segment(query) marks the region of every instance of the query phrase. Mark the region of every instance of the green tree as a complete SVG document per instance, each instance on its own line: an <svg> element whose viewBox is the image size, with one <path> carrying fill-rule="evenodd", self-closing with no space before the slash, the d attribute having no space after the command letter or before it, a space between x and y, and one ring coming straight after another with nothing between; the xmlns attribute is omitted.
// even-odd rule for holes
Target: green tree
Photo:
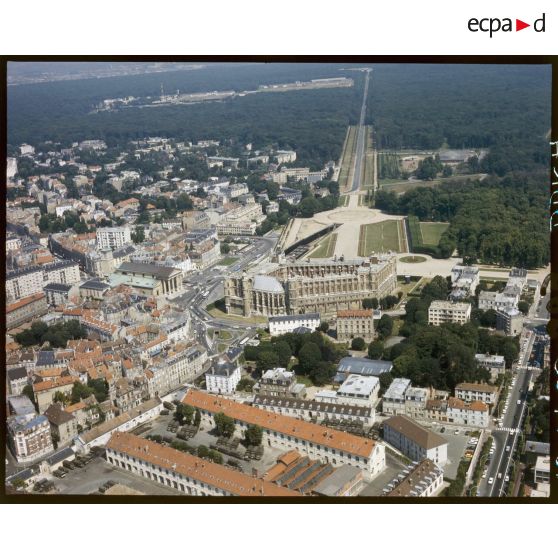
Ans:
<svg viewBox="0 0 558 558"><path fill-rule="evenodd" d="M258 353L256 360L258 370L266 370L274 368L278 366L279 362L278 355L272 350L266 350Z"/></svg>
<svg viewBox="0 0 558 558"><path fill-rule="evenodd" d="M134 231L131 235L131 237L132 241L136 244L140 244L145 241L145 231L143 226L136 226Z"/></svg>
<svg viewBox="0 0 558 558"><path fill-rule="evenodd" d="M329 324L327 321L323 321L320 323L319 330L322 331L323 333L327 333L329 330Z"/></svg>
<svg viewBox="0 0 558 558"><path fill-rule="evenodd" d="M363 351L366 346L364 339L360 337L357 337L351 340L351 349L358 351Z"/></svg>
<svg viewBox="0 0 558 558"><path fill-rule="evenodd" d="M234 420L230 417L221 412L214 415L214 420L216 429L219 435L228 438L232 437L234 433L235 429L235 425Z"/></svg>
<svg viewBox="0 0 558 558"><path fill-rule="evenodd" d="M199 409L196 409L194 417L194 424L195 426L199 426L201 422L201 413Z"/></svg>
<svg viewBox="0 0 558 558"><path fill-rule="evenodd" d="M383 314L378 323L377 328L378 334L381 339L385 339L389 337L392 333L394 324L393 318L387 314Z"/></svg>
<svg viewBox="0 0 558 558"><path fill-rule="evenodd" d="M377 309L379 306L379 302L378 300L375 296L374 298L367 298L363 299L362 304L362 305L364 309Z"/></svg>
<svg viewBox="0 0 558 558"><path fill-rule="evenodd" d="M263 436L263 430L260 426L256 425L249 425L246 429L244 433L244 439L247 446L260 446L262 442Z"/></svg>
<svg viewBox="0 0 558 558"><path fill-rule="evenodd" d="M55 403L62 403L65 407L69 401L70 400L67 394L64 393L59 391L54 392L53 401Z"/></svg>
<svg viewBox="0 0 558 558"><path fill-rule="evenodd" d="M316 343L312 342L308 342L303 345L298 354L299 365L301 370L304 374L308 374L317 367L320 362L322 358L322 354L320 348Z"/></svg>
<svg viewBox="0 0 558 558"><path fill-rule="evenodd" d="M286 368L291 360L292 354L292 350L289 344L285 340L281 340L276 343L273 346L274 351L277 356L278 364L282 367Z"/></svg>
<svg viewBox="0 0 558 558"><path fill-rule="evenodd" d="M530 306L528 302L524 301L519 301L518 306L519 311L526 315L528 314Z"/></svg>
<svg viewBox="0 0 558 558"><path fill-rule="evenodd" d="M368 347L368 357L373 360L381 359L384 349L384 345L381 341L377 340L370 343Z"/></svg>

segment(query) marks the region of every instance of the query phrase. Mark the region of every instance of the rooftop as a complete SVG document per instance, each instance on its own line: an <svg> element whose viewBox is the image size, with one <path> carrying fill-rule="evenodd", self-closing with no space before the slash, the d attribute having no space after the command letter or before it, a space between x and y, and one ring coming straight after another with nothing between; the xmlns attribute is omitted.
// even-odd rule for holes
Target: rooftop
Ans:
<svg viewBox="0 0 558 558"><path fill-rule="evenodd" d="M305 314L301 314L278 316L272 316L268 318L269 323L274 323L287 322L299 320L320 320L320 313L307 313Z"/></svg>
<svg viewBox="0 0 558 558"><path fill-rule="evenodd" d="M393 489L385 493L385 496L391 497L395 496L404 497L411 497L418 496L426 488L431 484L434 479L440 476L443 472L435 463L428 459L425 459L412 468L405 477L400 480ZM399 476L395 481L399 480Z"/></svg>
<svg viewBox="0 0 558 558"><path fill-rule="evenodd" d="M482 392L491 393L495 393L498 391L498 387L482 383L468 383L464 382L456 385L455 389L458 390L458 389L462 390Z"/></svg>
<svg viewBox="0 0 558 558"><path fill-rule="evenodd" d="M136 274L144 274L153 276L161 280L165 280L181 272L177 268L148 264L127 262L123 262L118 269L117 267L116 273L121 274L125 273Z"/></svg>
<svg viewBox="0 0 558 558"><path fill-rule="evenodd" d="M393 362L389 361L373 360L365 358L345 357L340 360L337 371L348 374L355 373L353 374L378 376L383 373L391 371Z"/></svg>
<svg viewBox="0 0 558 558"><path fill-rule="evenodd" d="M107 445L108 449L124 453L135 458L202 482L236 496L300 496L300 494L287 488L278 486L271 482L255 478L230 468L210 462L177 450L144 439L129 433L116 432L111 437Z"/></svg>
<svg viewBox="0 0 558 558"><path fill-rule="evenodd" d="M259 290L268 292L279 293L284 293L284 290L280 282L274 277L262 275L256 275L254 278L253 287L255 290Z"/></svg>
<svg viewBox="0 0 558 558"><path fill-rule="evenodd" d="M374 376L368 376L350 375L340 387L337 393L338 396L347 396L352 397L356 396L363 397L363 396L368 397L375 391L379 383L379 379Z"/></svg>
<svg viewBox="0 0 558 558"><path fill-rule="evenodd" d="M341 310L337 311L337 318L373 318L373 310L369 309L363 309L361 310Z"/></svg>
<svg viewBox="0 0 558 558"><path fill-rule="evenodd" d="M369 458L376 444L371 440L363 438L286 416L266 411L247 405L242 404L220 397L213 396L199 391L189 390L182 403L214 413L222 412L232 418L246 423L258 425L262 428L293 436L306 441L359 456Z"/></svg>
<svg viewBox="0 0 558 558"><path fill-rule="evenodd" d="M427 449L437 448L438 446L447 445L447 441L441 436L431 431L424 428L414 421L404 416L394 416L384 421L384 429L386 425L398 432L421 447Z"/></svg>
<svg viewBox="0 0 558 558"><path fill-rule="evenodd" d="M384 394L384 399L396 399L403 400L407 389L411 385L411 380L407 378L395 378L391 383L389 387Z"/></svg>

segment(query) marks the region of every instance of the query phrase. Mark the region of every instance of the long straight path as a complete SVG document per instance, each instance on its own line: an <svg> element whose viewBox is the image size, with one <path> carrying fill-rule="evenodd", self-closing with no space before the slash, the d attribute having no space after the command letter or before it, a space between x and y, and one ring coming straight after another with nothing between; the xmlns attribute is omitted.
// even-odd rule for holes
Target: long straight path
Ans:
<svg viewBox="0 0 558 558"><path fill-rule="evenodd" d="M371 69L366 72L363 97L357 134L357 143L355 151L355 157L353 181L351 192L358 192L360 188L362 162L364 158L365 144L365 135L366 129L364 124L366 113L366 101L368 93L370 74Z"/></svg>

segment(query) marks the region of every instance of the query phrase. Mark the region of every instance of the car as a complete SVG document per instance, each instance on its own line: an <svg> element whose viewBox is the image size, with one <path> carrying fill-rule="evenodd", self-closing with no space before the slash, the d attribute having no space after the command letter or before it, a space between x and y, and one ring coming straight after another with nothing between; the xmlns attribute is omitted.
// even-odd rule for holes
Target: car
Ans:
<svg viewBox="0 0 558 558"><path fill-rule="evenodd" d="M446 427L442 427L440 430L441 433L444 433L446 429L444 428Z"/></svg>
<svg viewBox="0 0 558 558"><path fill-rule="evenodd" d="M519 405L522 403L521 399L518 399L517 402L518 406Z"/></svg>
<svg viewBox="0 0 558 558"><path fill-rule="evenodd" d="M482 479L485 479L487 476L487 470L484 470L484 471L482 475Z"/></svg>
<svg viewBox="0 0 558 558"><path fill-rule="evenodd" d="M501 479L502 477L502 473L498 473L498 479Z"/></svg>
<svg viewBox="0 0 558 558"><path fill-rule="evenodd" d="M509 452L511 448L512 447L508 445L507 447L506 445L506 450L504 451Z"/></svg>
<svg viewBox="0 0 558 558"><path fill-rule="evenodd" d="M73 470L75 467L75 465L71 462L67 460L64 460L63 463L64 467L70 470Z"/></svg>
<svg viewBox="0 0 558 558"><path fill-rule="evenodd" d="M488 480L488 484L491 485L494 483L494 478L492 477L491 476Z"/></svg>
<svg viewBox="0 0 558 558"><path fill-rule="evenodd" d="M504 480L506 481L504 482L509 482L510 478L509 475L506 475Z"/></svg>

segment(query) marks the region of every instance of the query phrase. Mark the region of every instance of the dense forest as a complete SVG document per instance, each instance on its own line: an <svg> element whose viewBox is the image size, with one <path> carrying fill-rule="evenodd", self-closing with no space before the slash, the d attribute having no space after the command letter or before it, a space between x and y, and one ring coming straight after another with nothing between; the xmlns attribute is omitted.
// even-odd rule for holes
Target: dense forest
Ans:
<svg viewBox="0 0 558 558"><path fill-rule="evenodd" d="M439 247L434 256L448 257L456 247L460 255L472 263L476 262L533 268L546 265L550 257L550 246L548 240L547 202L548 192L548 174L544 170L530 173L520 172L512 173L502 178L492 175L481 181L457 181L434 188L417 188L398 197L392 192L380 191L376 196L376 207L395 214L416 215L420 221L450 221L450 226L441 239Z"/></svg>
<svg viewBox="0 0 558 558"><path fill-rule="evenodd" d="M222 141L231 139L244 143L250 142L259 147L275 143L280 148L297 150L298 164L321 168L327 160L339 158L347 126L357 121L362 91L360 74L353 72L339 72L339 65L323 64L296 65L275 64L224 67L182 72L170 72L94 80L79 80L10 87L8 98L8 135L10 144L15 145L24 142L34 144L47 140L58 141L64 144L85 139L106 139L108 146L125 145L127 141L151 135L173 137L180 140L218 139ZM125 109L118 112L91 113L92 107L103 99L127 95L159 95L162 82L166 92L190 92L235 89L255 89L258 85L339 76L353 77L357 86L349 88L312 90L251 95L217 102L188 105Z"/></svg>
<svg viewBox="0 0 558 558"><path fill-rule="evenodd" d="M383 149L400 149L405 148L436 149L446 145L452 148L461 148L521 145L542 140L550 128L551 69L549 65L524 66L512 65L378 65L374 64L369 92L367 121L375 127L377 145Z"/></svg>

